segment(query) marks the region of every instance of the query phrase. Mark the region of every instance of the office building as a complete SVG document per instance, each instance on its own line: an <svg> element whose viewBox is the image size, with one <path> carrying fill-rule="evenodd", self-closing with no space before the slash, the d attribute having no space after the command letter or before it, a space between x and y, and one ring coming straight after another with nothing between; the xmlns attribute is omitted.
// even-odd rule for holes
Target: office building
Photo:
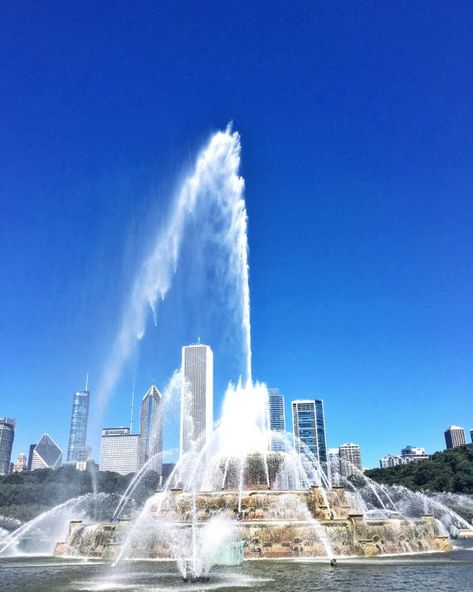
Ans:
<svg viewBox="0 0 473 592"><path fill-rule="evenodd" d="M472 444L473 442L473 429L470 429L470 437Z"/></svg>
<svg viewBox="0 0 473 592"><path fill-rule="evenodd" d="M285 409L284 396L279 393L279 389L274 388L270 388L268 392L268 404L269 408L268 412L269 418L269 425L271 437L270 448L273 451L285 451L285 445L284 441L286 428L285 419Z"/></svg>
<svg viewBox="0 0 473 592"><path fill-rule="evenodd" d="M118 427L116 428L106 428L102 430L99 464L99 471L110 471L125 475L132 473L136 473L139 469L140 451L140 434L131 434L129 427Z"/></svg>
<svg viewBox="0 0 473 592"><path fill-rule="evenodd" d="M348 477L359 474L362 470L361 454L359 445L351 443L339 445L339 452L340 474L344 477Z"/></svg>
<svg viewBox="0 0 473 592"><path fill-rule="evenodd" d="M162 396L156 386L152 385L143 397L141 406L140 421L140 467L152 458L155 457L151 464L150 468L161 474L162 470L163 421L163 407Z"/></svg>
<svg viewBox="0 0 473 592"><path fill-rule="evenodd" d="M180 453L181 457L190 451L197 453L201 451L212 434L213 426L213 354L209 345L197 344L182 347L182 370L183 380L181 396Z"/></svg>
<svg viewBox="0 0 473 592"><path fill-rule="evenodd" d="M20 453L18 456L16 461L13 467L13 471L11 472L18 473L28 470L27 469L27 457L25 453Z"/></svg>
<svg viewBox="0 0 473 592"><path fill-rule="evenodd" d="M44 469L44 468L55 469L61 466L63 453L59 447L49 435L46 432L40 439L34 449L32 457L31 470Z"/></svg>
<svg viewBox="0 0 473 592"><path fill-rule="evenodd" d="M30 444L29 449L27 466L27 470L30 471L32 466L33 456L34 448L36 447L36 443L34 444Z"/></svg>
<svg viewBox="0 0 473 592"><path fill-rule="evenodd" d="M16 420L6 417L0 417L0 475L5 475L9 473L10 469L11 456L15 432Z"/></svg>
<svg viewBox="0 0 473 592"><path fill-rule="evenodd" d="M449 449L465 445L466 443L464 428L459 426L450 426L444 433L446 445L447 449Z"/></svg>
<svg viewBox="0 0 473 592"><path fill-rule="evenodd" d="M73 400L69 440L67 456L67 462L71 462L86 461L89 454L89 450L86 443L90 393L87 389L83 391L79 391L73 394Z"/></svg>
<svg viewBox="0 0 473 592"><path fill-rule="evenodd" d="M307 399L292 401L292 414L294 441L296 450L309 458L313 455L327 475L327 452L324 413L323 400Z"/></svg>

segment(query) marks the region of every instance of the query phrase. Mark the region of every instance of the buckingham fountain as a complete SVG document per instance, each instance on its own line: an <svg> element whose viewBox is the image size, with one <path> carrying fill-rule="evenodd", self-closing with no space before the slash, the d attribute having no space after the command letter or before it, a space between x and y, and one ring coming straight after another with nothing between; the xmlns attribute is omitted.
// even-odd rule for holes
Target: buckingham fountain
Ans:
<svg viewBox="0 0 473 592"><path fill-rule="evenodd" d="M182 256L182 245L190 222L201 229L198 242L208 241L211 253L219 252L226 264L218 264L218 285L225 288L239 332L242 336L245 380L229 386L224 397L221 417L211 436L204 441L192 437L190 450L181 456L170 476L138 511L133 505L134 492L153 465L153 458L143 466L117 504L111 521L93 520L93 513L76 510L84 499L72 500L22 526L0 541L0 555L17 551L20 539L48 520L61 521L67 532L56 538L53 553L56 557L108 559L115 566L127 560L144 559L175 561L185 580L206 579L213 565L237 565L246 560L266 559L283 560L314 559L334 564L341 557L364 557L449 551L452 547L448 530L450 525L471 528L460 516L439 502L433 502L424 495L396 490L397 499L393 499L393 492L369 480L361 473L354 479L346 478L347 473L327 464L322 465L307 447L283 434L276 435L268 429L268 390L264 384L253 381L251 374L251 347L247 217L243 195L244 181L239 175L240 141L238 134L229 129L215 134L199 155L192 173L184 182L177 196L167 224L158 235L154 247L138 272L119 333L110 354L99 390L99 406L105 406L136 344L144 335L150 308L156 320L156 307L166 298ZM178 372L179 396L189 396L187 386ZM192 417L183 417L185 430L193 434Z"/></svg>
<svg viewBox="0 0 473 592"><path fill-rule="evenodd" d="M248 559L286 559L309 558L332 562L341 557L365 557L407 553L449 551L452 547L448 534L441 522L428 513L415 518L403 516L387 493L371 482L359 488L331 467L320 465L312 453L302 446L295 447L292 439L283 434L274 435L267 428L267 390L264 384L229 386L226 394L220 424L204 447L196 442L193 450L182 457L162 488L149 498L132 520L127 517L126 508L135 488L149 469L145 467L136 477L118 504L113 521L102 523L71 521L67 538L56 545L55 555L107 559L117 564L124 560L139 559L175 560L185 580L207 578L212 565L237 565ZM371 503L363 492L366 488L373 494L375 503ZM278 451L269 451L271 442Z"/></svg>

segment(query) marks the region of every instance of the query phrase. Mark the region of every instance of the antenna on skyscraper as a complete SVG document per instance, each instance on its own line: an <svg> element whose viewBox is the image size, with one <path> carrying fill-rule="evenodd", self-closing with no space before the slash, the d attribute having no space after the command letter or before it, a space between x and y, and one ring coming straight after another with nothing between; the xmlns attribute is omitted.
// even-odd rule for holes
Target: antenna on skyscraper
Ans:
<svg viewBox="0 0 473 592"><path fill-rule="evenodd" d="M130 423L130 433L133 433L133 427L134 411L134 407L135 389L135 385L133 382L132 391L131 404Z"/></svg>
<svg viewBox="0 0 473 592"><path fill-rule="evenodd" d="M88 391L88 384L89 376L89 372L87 372L86 376L85 391Z"/></svg>

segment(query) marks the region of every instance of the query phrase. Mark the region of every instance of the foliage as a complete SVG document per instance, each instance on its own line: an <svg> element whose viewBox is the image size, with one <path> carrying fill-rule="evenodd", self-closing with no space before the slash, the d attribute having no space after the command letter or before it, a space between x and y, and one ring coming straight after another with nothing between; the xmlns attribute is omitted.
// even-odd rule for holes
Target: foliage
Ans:
<svg viewBox="0 0 473 592"><path fill-rule="evenodd" d="M14 473L0 477L0 515L10 516L25 521L29 520L43 512L69 499L88 493L98 492L122 494L132 479L133 475L124 476L113 472L101 472L79 471L72 466L66 465L56 470L44 469L19 473ZM136 491L135 498L138 506L156 490L159 479L157 473L149 472L143 479Z"/></svg>
<svg viewBox="0 0 473 592"><path fill-rule="evenodd" d="M391 485L403 485L412 490L427 490L435 492L449 492L463 494L473 494L473 445L466 445L434 454L430 459L405 465L382 469L374 469L366 471L366 476L379 483Z"/></svg>

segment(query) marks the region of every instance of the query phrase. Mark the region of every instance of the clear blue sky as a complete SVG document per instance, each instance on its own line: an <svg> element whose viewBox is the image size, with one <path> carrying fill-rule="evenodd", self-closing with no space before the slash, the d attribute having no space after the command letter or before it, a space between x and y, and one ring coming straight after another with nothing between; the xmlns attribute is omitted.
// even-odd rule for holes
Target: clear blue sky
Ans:
<svg viewBox="0 0 473 592"><path fill-rule="evenodd" d="M82 387L89 369L91 394L117 329L128 281L180 178L210 134L232 120L242 137L250 249L254 374L291 398L320 397L325 400L329 446L353 440L362 446L364 465L375 465L379 456L412 443L432 451L443 447L443 429L453 423L473 428L473 37L473 4L468 1L345 1L273 2L6 2L0 7L0 122L0 265L0 413L18 419L15 456L47 431L66 449L73 391ZM154 375L160 388L178 365L182 340L196 338L172 300L161 309L159 327L149 333L141 353L120 384L102 423L126 425L133 372L141 395ZM217 361L216 413L227 376Z"/></svg>

